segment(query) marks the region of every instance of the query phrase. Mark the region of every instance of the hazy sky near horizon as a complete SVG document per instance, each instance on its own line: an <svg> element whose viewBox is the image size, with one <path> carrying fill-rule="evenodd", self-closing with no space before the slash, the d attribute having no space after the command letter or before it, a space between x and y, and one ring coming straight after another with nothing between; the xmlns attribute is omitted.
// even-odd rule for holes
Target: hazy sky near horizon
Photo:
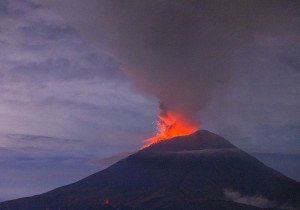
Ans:
<svg viewBox="0 0 300 210"><path fill-rule="evenodd" d="M43 192L57 186L72 182L104 167L96 160L137 150L143 144L143 140L155 133L155 120L157 112L157 102L155 98L147 96L137 89L132 87L131 82L121 70L122 62L110 55L90 40L78 33L72 25L54 11L36 1L26 0L0 0L0 172L0 201L6 199ZM288 154L300 154L300 95L299 43L291 36L280 37L256 36L249 47L240 46L234 55L235 68L239 69L225 88L216 88L211 101L198 115L202 128L218 133L248 152ZM289 35L299 34L299 29L293 25L289 29Z"/></svg>

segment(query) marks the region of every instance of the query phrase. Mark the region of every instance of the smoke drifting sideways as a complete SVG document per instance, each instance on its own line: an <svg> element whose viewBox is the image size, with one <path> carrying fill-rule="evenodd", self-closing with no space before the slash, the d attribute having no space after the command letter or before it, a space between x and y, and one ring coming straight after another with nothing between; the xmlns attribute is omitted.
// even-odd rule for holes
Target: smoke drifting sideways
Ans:
<svg viewBox="0 0 300 210"><path fill-rule="evenodd" d="M239 70L234 67L234 55L237 49L242 46L246 47L252 43L257 36L267 35L273 37L280 37L289 36L288 27L297 15L298 1L254 0L250 1L246 0L205 0L201 1L197 0L186 1L182 0L91 0L87 1L75 0L53 0L46 3L53 7L76 27L82 35L90 39L102 49L108 52L121 62L122 67L135 86L144 93L156 97L164 109L161 113L169 112L178 113L190 123L197 124L197 113L208 104L217 88L224 88L231 80L234 73Z"/></svg>

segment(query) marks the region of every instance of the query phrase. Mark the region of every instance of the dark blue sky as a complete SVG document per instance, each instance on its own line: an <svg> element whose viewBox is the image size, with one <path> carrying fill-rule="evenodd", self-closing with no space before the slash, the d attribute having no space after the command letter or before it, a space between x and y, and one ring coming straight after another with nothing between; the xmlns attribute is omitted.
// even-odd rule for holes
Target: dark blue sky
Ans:
<svg viewBox="0 0 300 210"><path fill-rule="evenodd" d="M155 122L157 111L157 98L145 94L137 88L133 87L131 81L121 69L122 61L115 58L103 48L99 47L92 40L77 32L73 25L46 6L30 0L0 0L0 159L0 201L2 200L40 193L71 182L90 174L106 166L111 161L138 149L143 144L143 140L155 133ZM214 89L211 101L198 113L202 128L218 133L246 151L263 155L272 154L276 158L284 156L284 164L292 163L295 170L300 171L295 163L299 163L300 147L300 100L299 45L295 44L293 36L300 30L291 27L287 36L277 37L256 35L251 45L237 47L234 56L234 68L238 70L233 74L230 82L225 88L219 87ZM290 171L286 168L278 167L283 172ZM267 162L272 165L272 160L267 156Z"/></svg>

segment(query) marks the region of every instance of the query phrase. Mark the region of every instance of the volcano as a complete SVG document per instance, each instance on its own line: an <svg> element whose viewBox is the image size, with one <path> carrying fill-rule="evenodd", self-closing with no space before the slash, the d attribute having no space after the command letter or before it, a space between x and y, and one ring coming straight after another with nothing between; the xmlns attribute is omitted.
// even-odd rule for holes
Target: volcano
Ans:
<svg viewBox="0 0 300 210"><path fill-rule="evenodd" d="M163 210L168 209L202 210L237 209L300 209L300 183L293 180L270 168L221 137L208 131L200 130L190 135L177 137L154 144L139 151L103 170L72 184L58 188L43 194L4 202L0 204L0 210L40 210L49 209L53 210L64 209L84 210L109 209L159 209Z"/></svg>

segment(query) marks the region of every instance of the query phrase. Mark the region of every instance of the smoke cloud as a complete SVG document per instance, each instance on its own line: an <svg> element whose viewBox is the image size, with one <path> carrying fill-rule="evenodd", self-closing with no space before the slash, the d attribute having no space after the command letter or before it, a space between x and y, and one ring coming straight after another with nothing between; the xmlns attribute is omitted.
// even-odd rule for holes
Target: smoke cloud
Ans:
<svg viewBox="0 0 300 210"><path fill-rule="evenodd" d="M248 196L244 196L239 193L239 192L226 189L225 188L224 193L225 199L239 203L245 204L262 208L275 208L294 209L294 208L288 205L279 205L274 202L269 200L266 198L260 195Z"/></svg>
<svg viewBox="0 0 300 210"><path fill-rule="evenodd" d="M181 114L191 121L195 121L198 112L209 103L216 89L226 87L236 70L234 56L241 47L247 48L257 37L271 37L272 42L294 39L289 31L290 25L294 24L298 5L297 1L248 1L244 0L236 1L228 1L194 0L190 1L172 0L129 0L125 1L113 0L96 0L82 1L68 0L66 1L54 1L50 2L61 14L65 15L82 34L92 40L103 49L110 53L121 62L122 67L135 86L146 94L156 97L166 110Z"/></svg>

